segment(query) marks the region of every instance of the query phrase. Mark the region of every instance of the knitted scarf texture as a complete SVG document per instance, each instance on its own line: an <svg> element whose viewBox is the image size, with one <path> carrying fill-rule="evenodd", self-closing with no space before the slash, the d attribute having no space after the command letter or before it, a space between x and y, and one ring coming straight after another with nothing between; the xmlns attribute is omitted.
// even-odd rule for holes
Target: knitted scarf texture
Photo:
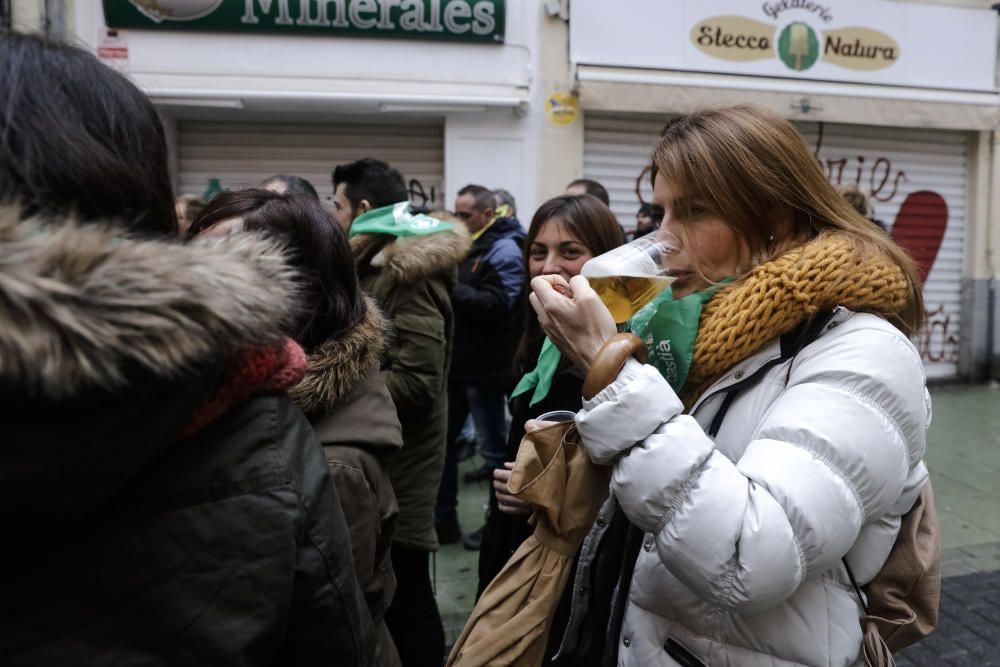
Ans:
<svg viewBox="0 0 1000 667"><path fill-rule="evenodd" d="M289 338L285 338L280 342L270 347L245 349L228 370L213 395L198 408L180 437L184 438L197 433L243 401L258 396L283 393L296 385L305 376L307 365L306 356L301 347Z"/></svg>
<svg viewBox="0 0 1000 667"><path fill-rule="evenodd" d="M702 310L690 373L680 396L689 409L709 386L736 364L752 355L770 341L792 330L802 322L822 312L840 305L855 311L868 311L880 314L900 314L910 299L910 287L903 270L889 258L876 252L863 253L842 233L832 232L823 235L751 270L748 275L722 289Z"/></svg>

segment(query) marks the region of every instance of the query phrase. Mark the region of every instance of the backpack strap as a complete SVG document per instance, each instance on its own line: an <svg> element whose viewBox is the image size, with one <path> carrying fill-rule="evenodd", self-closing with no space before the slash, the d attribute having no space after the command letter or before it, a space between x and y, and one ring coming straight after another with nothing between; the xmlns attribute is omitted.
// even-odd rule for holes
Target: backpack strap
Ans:
<svg viewBox="0 0 1000 667"><path fill-rule="evenodd" d="M842 559L841 559L847 573L850 581L866 614L868 613L868 605L852 570L849 565L845 555Z"/></svg>
<svg viewBox="0 0 1000 667"><path fill-rule="evenodd" d="M707 432L713 439L717 436L726 415L734 400L745 391L760 382L770 369L777 365L784 363L794 358L803 349L816 340L833 317L835 310L830 310L819 313L814 317L804 321L793 330L780 337L780 356L769 361L749 376L727 388L723 402L713 419ZM786 377L786 386L790 376L791 364L789 364L788 373Z"/></svg>

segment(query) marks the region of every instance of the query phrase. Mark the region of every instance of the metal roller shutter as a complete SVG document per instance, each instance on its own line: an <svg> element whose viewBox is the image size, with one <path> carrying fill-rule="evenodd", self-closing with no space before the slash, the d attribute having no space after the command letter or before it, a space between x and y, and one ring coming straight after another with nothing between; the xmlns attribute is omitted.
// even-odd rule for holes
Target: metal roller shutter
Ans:
<svg viewBox="0 0 1000 667"><path fill-rule="evenodd" d="M872 194L876 217L884 222L897 239L929 267L924 290L928 320L923 334L915 341L923 357L929 378L957 376L961 319L960 295L964 261L965 227L967 204L969 134L961 132L901 129L825 124L800 124L800 128L812 148L819 148L818 157L834 184L855 184ZM651 197L648 176L642 176L663 117L588 114L585 119L584 174L608 187L614 213L631 229L638 204L637 187L646 202Z"/></svg>
<svg viewBox="0 0 1000 667"><path fill-rule="evenodd" d="M364 157L374 157L388 162L402 173L408 184L412 201L418 204L441 206L443 201L443 126L439 123L381 125L369 123L305 124L180 121L178 125L178 193L204 194L212 179L217 179L223 188L232 189L256 185L269 176L282 173L304 177L314 185L325 203L330 206L332 194L331 174L334 166Z"/></svg>

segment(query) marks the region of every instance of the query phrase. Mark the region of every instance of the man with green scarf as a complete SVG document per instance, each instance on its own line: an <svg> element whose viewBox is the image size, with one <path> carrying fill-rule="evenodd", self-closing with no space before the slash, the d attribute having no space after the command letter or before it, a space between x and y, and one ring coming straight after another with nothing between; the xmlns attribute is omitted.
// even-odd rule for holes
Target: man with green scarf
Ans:
<svg viewBox="0 0 1000 667"><path fill-rule="evenodd" d="M434 505L443 465L447 424L447 383L454 328L451 292L457 280L457 266L469 250L469 237L461 222L412 213L402 175L384 162L368 158L337 167L333 174L337 222L348 231L360 281L392 322L395 334L382 369L400 420L404 444L399 453L385 463L400 507L391 556L397 582L396 594L385 618L404 664L441 664L444 657L443 629L429 579L429 554L439 548L434 526Z"/></svg>

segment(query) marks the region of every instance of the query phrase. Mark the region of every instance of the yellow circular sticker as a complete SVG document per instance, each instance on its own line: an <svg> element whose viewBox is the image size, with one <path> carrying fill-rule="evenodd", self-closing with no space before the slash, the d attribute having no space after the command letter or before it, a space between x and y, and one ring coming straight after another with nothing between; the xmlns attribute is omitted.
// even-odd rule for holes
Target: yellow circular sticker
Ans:
<svg viewBox="0 0 1000 667"><path fill-rule="evenodd" d="M550 122L557 125L569 125L576 121L579 115L579 101L572 93L566 92L556 92L548 96L545 105L545 113Z"/></svg>

